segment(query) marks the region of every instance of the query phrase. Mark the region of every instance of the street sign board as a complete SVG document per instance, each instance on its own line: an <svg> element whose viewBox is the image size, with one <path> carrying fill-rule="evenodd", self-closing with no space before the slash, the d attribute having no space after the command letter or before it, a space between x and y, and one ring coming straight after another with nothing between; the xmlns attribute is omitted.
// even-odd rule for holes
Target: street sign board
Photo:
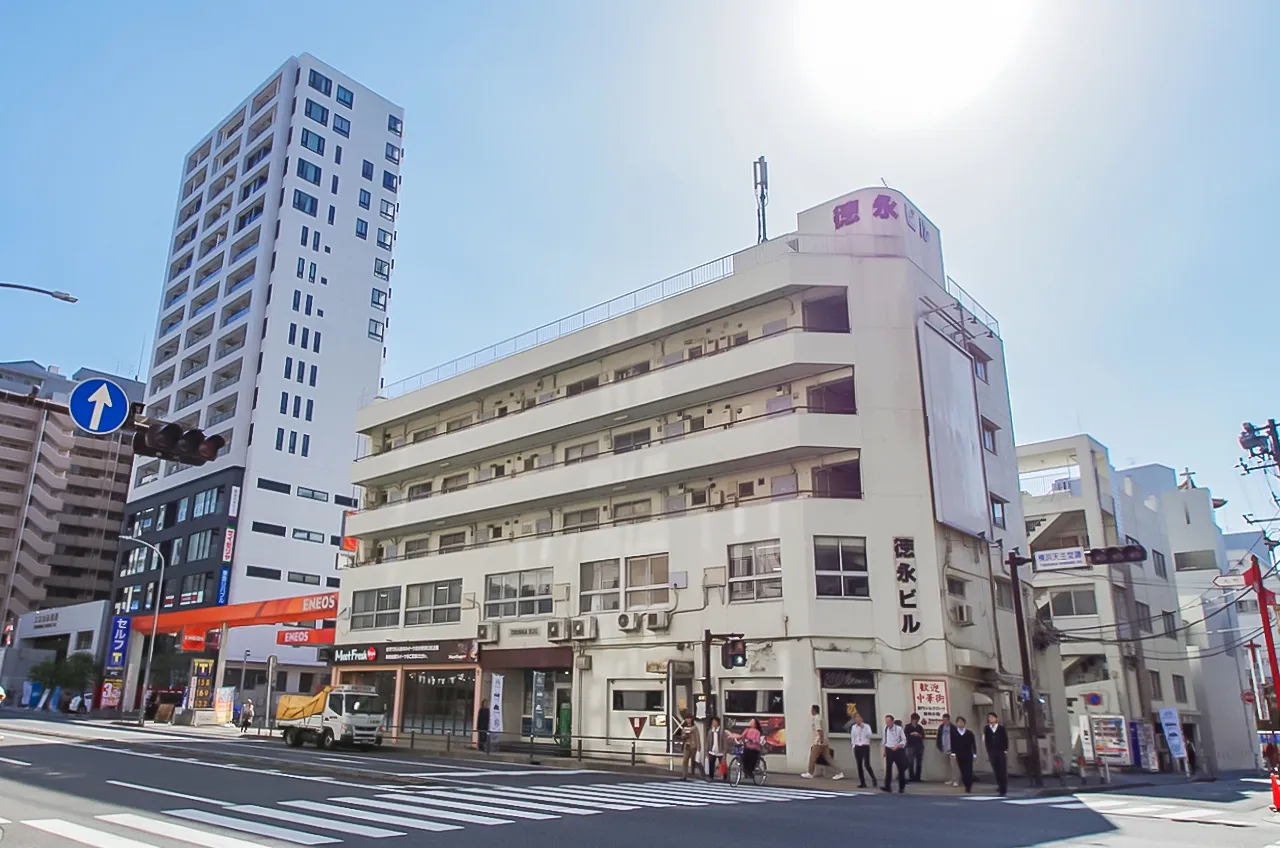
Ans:
<svg viewBox="0 0 1280 848"><path fill-rule="evenodd" d="M639 738L647 721L647 716L629 716L629 722L631 727L636 738Z"/></svg>
<svg viewBox="0 0 1280 848"><path fill-rule="evenodd" d="M95 377L80 382L71 392L68 403L70 417L80 429L95 435L109 434L121 428L127 420L130 409L130 401L121 387L107 379Z"/></svg>
<svg viewBox="0 0 1280 848"><path fill-rule="evenodd" d="M1254 705L1256 698L1252 690L1244 690L1241 695L1243 702L1249 705Z"/></svg>
<svg viewBox="0 0 1280 848"><path fill-rule="evenodd" d="M1021 684L1019 691L1019 701L1028 702L1031 700L1031 687L1025 684Z"/></svg>
<svg viewBox="0 0 1280 848"><path fill-rule="evenodd" d="M1220 574L1213 579L1213 584L1219 588L1242 588L1246 586L1245 576L1241 574Z"/></svg>

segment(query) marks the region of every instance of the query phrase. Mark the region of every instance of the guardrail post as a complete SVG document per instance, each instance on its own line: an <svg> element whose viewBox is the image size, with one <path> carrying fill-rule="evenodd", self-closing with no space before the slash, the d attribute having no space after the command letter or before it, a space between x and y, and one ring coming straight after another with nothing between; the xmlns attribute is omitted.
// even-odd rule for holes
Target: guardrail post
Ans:
<svg viewBox="0 0 1280 848"><path fill-rule="evenodd" d="M583 756L583 741L581 737L576 741L578 741L577 748L577 759L582 762Z"/></svg>
<svg viewBox="0 0 1280 848"><path fill-rule="evenodd" d="M450 733L446 734L446 752L450 752L451 750L452 737L453 735L451 731Z"/></svg>
<svg viewBox="0 0 1280 848"><path fill-rule="evenodd" d="M636 766L636 744L635 740L631 740L631 751L630 758L632 767Z"/></svg>
<svg viewBox="0 0 1280 848"><path fill-rule="evenodd" d="M411 750L414 749L416 741L416 730L410 730L410 744L409 746Z"/></svg>
<svg viewBox="0 0 1280 848"><path fill-rule="evenodd" d="M529 762L533 764L534 758L534 741L535 737L533 731L531 730L529 741Z"/></svg>

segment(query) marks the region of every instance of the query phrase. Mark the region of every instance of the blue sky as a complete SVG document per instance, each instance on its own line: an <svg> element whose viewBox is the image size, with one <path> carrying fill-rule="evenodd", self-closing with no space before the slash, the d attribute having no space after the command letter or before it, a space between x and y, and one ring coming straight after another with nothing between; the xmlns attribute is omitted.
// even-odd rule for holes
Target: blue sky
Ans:
<svg viewBox="0 0 1280 848"><path fill-rule="evenodd" d="M858 55L875 33L853 25L847 35L849 97L834 99L803 72L807 43L793 36L792 4L755 2L562 2L218 4L215 8L141 2L103 5L49 1L10 8L0 35L0 74L7 82L0 131L0 279L73 291L79 305L0 291L6 321L0 356L132 373L153 331L182 157L199 136L291 54L310 52L406 107L407 130L393 325L386 374L388 382L755 242L750 162L763 152L771 164L773 232L792 230L795 212L882 178L908 193L942 230L948 272L1000 319L1008 351L1017 439L1031 442L1086 430L1111 447L1113 462L1184 465L1231 503L1218 514L1225 528L1244 529L1240 513L1276 514L1262 483L1235 472L1239 422L1280 415L1267 328L1277 286L1268 248L1280 178L1280 61L1268 34L1280 31L1280 4L1239 0L1228 9L1176 0L1053 3L1039 10L1004 73L960 111L914 130L868 129L857 119L858 87L877 83ZM922 63L909 38L901 46L901 62Z"/></svg>

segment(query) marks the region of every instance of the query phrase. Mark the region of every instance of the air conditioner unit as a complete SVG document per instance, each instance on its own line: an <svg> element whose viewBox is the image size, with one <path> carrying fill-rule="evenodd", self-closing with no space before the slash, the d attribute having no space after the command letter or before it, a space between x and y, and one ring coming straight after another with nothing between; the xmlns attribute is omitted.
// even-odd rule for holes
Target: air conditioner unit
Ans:
<svg viewBox="0 0 1280 848"><path fill-rule="evenodd" d="M566 619L552 619L547 622L547 639L550 641L567 641L570 637L570 622Z"/></svg>
<svg viewBox="0 0 1280 848"><path fill-rule="evenodd" d="M975 624L973 609L971 605L965 604L956 604L951 607L952 617L956 624L963 626L971 626Z"/></svg>
<svg viewBox="0 0 1280 848"><path fill-rule="evenodd" d="M665 611L642 613L642 616L645 628L652 631L664 631L668 629L670 624L670 614Z"/></svg>
<svg viewBox="0 0 1280 848"><path fill-rule="evenodd" d="M478 643L484 644L495 643L498 641L499 633L498 625L494 623L483 623L478 626L476 639Z"/></svg>
<svg viewBox="0 0 1280 848"><path fill-rule="evenodd" d="M592 616L588 616L570 620L570 637L575 641L583 641L596 639L598 635L598 625L596 617Z"/></svg>
<svg viewBox="0 0 1280 848"><path fill-rule="evenodd" d="M627 631L634 631L639 629L643 624L643 614L635 613L620 613L617 617L617 623L620 630Z"/></svg>
<svg viewBox="0 0 1280 848"><path fill-rule="evenodd" d="M587 654L577 655L575 659L575 668L579 670L591 670L592 666L592 656Z"/></svg>

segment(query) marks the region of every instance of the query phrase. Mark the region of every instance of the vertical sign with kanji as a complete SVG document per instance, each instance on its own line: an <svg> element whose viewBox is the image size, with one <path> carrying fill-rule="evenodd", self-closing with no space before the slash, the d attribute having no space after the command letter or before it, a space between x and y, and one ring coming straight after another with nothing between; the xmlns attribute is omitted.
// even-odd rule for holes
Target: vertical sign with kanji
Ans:
<svg viewBox="0 0 1280 848"><path fill-rule="evenodd" d="M948 685L945 679L912 680L914 712L920 714L922 727L932 729L940 725L942 716L950 712Z"/></svg>
<svg viewBox="0 0 1280 848"><path fill-rule="evenodd" d="M896 566L896 578L898 597L898 604L901 621L900 632L904 634L915 634L922 628L918 603L918 580L913 538L897 537L893 541Z"/></svg>

